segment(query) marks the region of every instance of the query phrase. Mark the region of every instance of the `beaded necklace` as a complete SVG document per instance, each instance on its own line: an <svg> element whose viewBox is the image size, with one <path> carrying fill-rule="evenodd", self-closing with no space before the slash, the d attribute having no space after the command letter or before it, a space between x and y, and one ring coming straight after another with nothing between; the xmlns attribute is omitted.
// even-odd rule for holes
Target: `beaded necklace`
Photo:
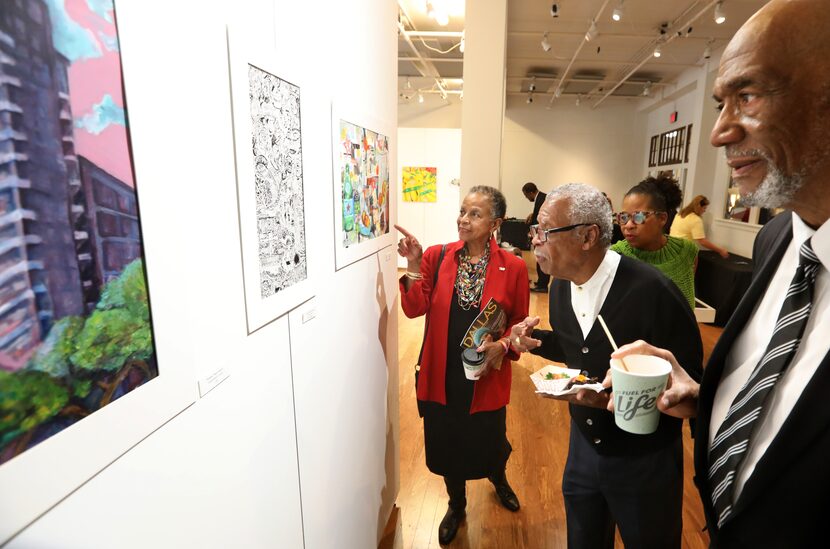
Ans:
<svg viewBox="0 0 830 549"><path fill-rule="evenodd" d="M489 242L485 247L485 251L477 263L471 263L469 252L466 245L461 251L459 258L459 265L455 285L456 292L458 297L457 300L462 309L468 310L472 307L478 308L480 305L485 278L486 269L490 256Z"/></svg>

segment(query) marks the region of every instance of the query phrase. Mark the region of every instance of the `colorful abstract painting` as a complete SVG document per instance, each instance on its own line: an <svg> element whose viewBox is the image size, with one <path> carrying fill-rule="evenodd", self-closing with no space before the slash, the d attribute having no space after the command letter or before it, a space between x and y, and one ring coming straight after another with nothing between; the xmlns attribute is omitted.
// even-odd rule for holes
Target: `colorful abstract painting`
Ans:
<svg viewBox="0 0 830 549"><path fill-rule="evenodd" d="M339 160L338 168L341 185L342 215L342 235L341 244L345 247L376 238L389 233L389 158L387 136L340 119Z"/></svg>
<svg viewBox="0 0 830 549"><path fill-rule="evenodd" d="M403 200L407 202L437 202L436 188L437 182L437 168L431 167L402 167L402 180Z"/></svg>
<svg viewBox="0 0 830 549"><path fill-rule="evenodd" d="M0 83L3 108L0 114L0 256L0 463L8 461L159 375L151 325L138 207L129 142L114 8L111 0L28 0L24 2L4 1L0 18Z"/></svg>
<svg viewBox="0 0 830 549"><path fill-rule="evenodd" d="M300 88L255 66L248 64L250 111L252 134L252 161L254 166L257 227L259 248L260 296L265 299L305 279L307 275L301 128L300 119Z"/></svg>

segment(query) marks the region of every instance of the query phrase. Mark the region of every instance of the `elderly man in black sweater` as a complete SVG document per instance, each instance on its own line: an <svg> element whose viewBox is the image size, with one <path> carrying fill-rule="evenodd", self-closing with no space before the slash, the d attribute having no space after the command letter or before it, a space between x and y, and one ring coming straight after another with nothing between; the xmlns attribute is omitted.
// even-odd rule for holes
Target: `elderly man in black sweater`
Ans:
<svg viewBox="0 0 830 549"><path fill-rule="evenodd" d="M688 304L674 283L651 266L608 250L612 232L609 202L598 190L583 184L566 184L550 192L539 214L539 225L533 232L534 253L541 268L552 276L549 316L553 331L538 329L539 317L529 317L511 330L511 345L519 351L529 351L604 379L612 349L596 317L601 314L618 342L625 343L637 340L660 341L660 346L673 351L693 379L701 379L702 347L698 328ZM609 394L583 390L568 397L571 418L570 447L562 484L567 518L569 548L613 549L615 524L626 547L680 548L683 493L682 420L662 414L656 432L648 435L628 434L615 426L613 415L606 409Z"/></svg>

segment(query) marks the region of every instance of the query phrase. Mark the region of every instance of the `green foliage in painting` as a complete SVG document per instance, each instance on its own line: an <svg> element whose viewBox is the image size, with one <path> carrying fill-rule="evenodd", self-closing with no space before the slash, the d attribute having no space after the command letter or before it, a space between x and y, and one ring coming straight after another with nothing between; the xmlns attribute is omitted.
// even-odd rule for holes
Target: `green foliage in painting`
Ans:
<svg viewBox="0 0 830 549"><path fill-rule="evenodd" d="M4 444L16 436L33 428L59 413L69 400L69 392L59 381L45 372L23 370L13 373L0 371L0 445Z"/></svg>
<svg viewBox="0 0 830 549"><path fill-rule="evenodd" d="M130 359L147 360L153 352L146 287L140 260L136 260L125 268L124 272L105 286L102 296L95 310L88 318L75 342L75 349L70 358L72 363L81 370L96 370L117 371Z"/></svg>

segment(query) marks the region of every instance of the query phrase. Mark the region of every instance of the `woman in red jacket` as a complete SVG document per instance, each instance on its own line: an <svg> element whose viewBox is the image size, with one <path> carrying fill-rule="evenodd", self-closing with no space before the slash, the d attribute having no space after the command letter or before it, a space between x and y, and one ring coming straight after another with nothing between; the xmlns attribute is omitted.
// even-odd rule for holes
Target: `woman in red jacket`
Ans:
<svg viewBox="0 0 830 549"><path fill-rule="evenodd" d="M506 202L500 190L485 186L475 186L463 200L457 221L459 241L447 244L440 260L442 246L432 246L424 252L416 238L400 227L395 226L404 236L398 244L398 253L408 260L407 274L400 280L401 302L404 313L411 318L426 314L428 320L417 390L419 408L423 411L426 460L429 470L444 477L449 497L449 508L439 527L439 540L443 545L452 541L465 514L466 500L465 481L489 477L503 506L512 511L519 510L519 503L505 476L505 465L512 449L506 437L506 406L509 401L511 378L511 362L520 356L510 346L509 334L512 326L522 321L528 313L529 283L526 266L522 259L498 247L493 234L499 228L506 213ZM486 337L478 349L485 357L484 369L477 380L467 380L461 358L463 338L481 309L491 298L495 299L507 315L507 325L502 334ZM436 266L439 270L435 287L433 282Z"/></svg>

